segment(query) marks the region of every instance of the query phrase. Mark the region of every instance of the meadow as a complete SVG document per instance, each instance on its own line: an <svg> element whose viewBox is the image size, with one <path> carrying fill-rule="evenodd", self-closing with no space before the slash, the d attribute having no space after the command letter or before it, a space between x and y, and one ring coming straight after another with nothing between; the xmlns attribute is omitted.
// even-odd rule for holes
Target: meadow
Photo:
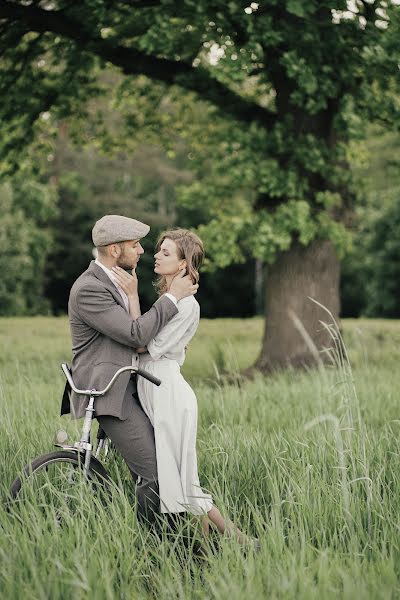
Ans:
<svg viewBox="0 0 400 600"><path fill-rule="evenodd" d="M199 404L198 452L201 485L211 491L217 505L246 531L261 540L260 552L244 551L233 539L221 539L206 557L199 558L188 543L165 527L157 534L138 523L132 505L132 483L119 457L110 455L107 465L116 483L109 503L82 495L80 513L59 524L31 501L28 505L7 511L5 503L9 486L22 467L36 455L52 451L54 434L60 428L67 430L72 440L77 439L77 424L57 415L64 382L59 364L70 359L70 341L66 318L0 319L0 497L0 597L6 599L151 599L205 599L228 600L272 598L298 599L361 598L393 599L400 596L400 414L399 391L400 321L346 320L341 324L349 361L304 372L288 370L266 378L240 379L239 372L253 363L260 348L263 326L261 318L241 320L203 320L197 335L190 345L183 372L196 391Z"/></svg>

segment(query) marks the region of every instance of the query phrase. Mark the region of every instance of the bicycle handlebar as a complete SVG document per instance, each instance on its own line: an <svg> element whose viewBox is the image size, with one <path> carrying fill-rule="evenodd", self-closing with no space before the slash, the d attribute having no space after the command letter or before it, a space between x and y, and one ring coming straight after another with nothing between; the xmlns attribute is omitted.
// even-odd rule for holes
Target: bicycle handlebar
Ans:
<svg viewBox="0 0 400 600"><path fill-rule="evenodd" d="M157 378L148 372L138 368L131 365L125 367L121 367L114 375L108 384L104 389L100 391L94 390L81 390L76 387L73 381L67 364L62 362L61 367L67 380L71 387L74 392L80 395L84 395L97 397L106 394L115 382L118 377L124 372L129 371L134 372L141 376L145 378L154 384L158 386L161 384L161 380Z"/></svg>

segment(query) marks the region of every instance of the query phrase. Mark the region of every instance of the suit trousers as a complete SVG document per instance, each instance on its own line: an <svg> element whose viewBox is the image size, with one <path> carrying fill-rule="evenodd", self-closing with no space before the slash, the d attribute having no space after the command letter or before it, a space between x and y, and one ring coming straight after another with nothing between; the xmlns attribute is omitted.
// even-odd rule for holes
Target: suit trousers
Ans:
<svg viewBox="0 0 400 600"><path fill-rule="evenodd" d="M125 393L124 404L131 405L131 410L127 411L128 415L126 419L121 420L113 416L104 415L96 417L100 425L124 459L136 484L136 493L138 504L138 512L148 520L153 522L155 514L159 514L160 510L157 475L157 467L154 434L153 428L147 416L141 406L137 394L135 381L131 379Z"/></svg>

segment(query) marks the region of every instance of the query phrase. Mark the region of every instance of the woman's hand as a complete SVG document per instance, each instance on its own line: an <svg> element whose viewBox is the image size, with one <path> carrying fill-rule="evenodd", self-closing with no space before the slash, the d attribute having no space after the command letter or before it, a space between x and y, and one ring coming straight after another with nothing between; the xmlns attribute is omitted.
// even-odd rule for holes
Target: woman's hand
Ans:
<svg viewBox="0 0 400 600"><path fill-rule="evenodd" d="M138 292L138 281L135 269L132 269L132 274L130 274L123 269L119 267L113 267L112 270L118 284L127 295L129 299L129 297L137 296Z"/></svg>

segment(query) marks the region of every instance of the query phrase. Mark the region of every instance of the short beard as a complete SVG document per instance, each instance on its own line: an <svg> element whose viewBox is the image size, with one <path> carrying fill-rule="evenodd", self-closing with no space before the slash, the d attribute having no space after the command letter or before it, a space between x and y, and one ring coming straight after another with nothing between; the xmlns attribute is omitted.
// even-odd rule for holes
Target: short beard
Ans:
<svg viewBox="0 0 400 600"><path fill-rule="evenodd" d="M125 270L126 271L130 271L133 269L132 265L127 264L126 259L125 246L124 248L123 244L119 244L120 249L121 247L121 252L120 256L117 260L117 266Z"/></svg>

